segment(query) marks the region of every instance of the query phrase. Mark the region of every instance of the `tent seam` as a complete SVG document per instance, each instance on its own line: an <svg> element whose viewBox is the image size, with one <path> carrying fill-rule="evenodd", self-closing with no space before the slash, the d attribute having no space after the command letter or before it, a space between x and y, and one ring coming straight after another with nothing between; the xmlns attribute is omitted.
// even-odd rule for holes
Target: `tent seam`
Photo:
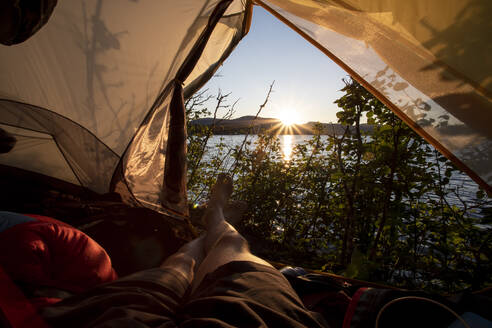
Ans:
<svg viewBox="0 0 492 328"><path fill-rule="evenodd" d="M53 136L53 139L59 150L69 167L81 186L88 188L88 186L85 186L80 179L78 175L75 171L70 162L67 158L65 153L60 146L56 139L57 138ZM109 188L108 189L109 191Z"/></svg>

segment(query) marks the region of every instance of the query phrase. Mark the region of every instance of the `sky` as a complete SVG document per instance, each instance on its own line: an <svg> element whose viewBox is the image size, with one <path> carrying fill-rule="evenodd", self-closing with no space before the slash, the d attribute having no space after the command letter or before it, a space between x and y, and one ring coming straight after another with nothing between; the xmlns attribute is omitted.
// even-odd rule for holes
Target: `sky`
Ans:
<svg viewBox="0 0 492 328"><path fill-rule="evenodd" d="M328 122L336 122L337 106L332 102L344 94L339 91L344 85L341 78L347 77L347 73L316 48L283 23L262 8L255 5L250 30L216 74L203 88L214 94L220 89L223 94L231 92L229 103L239 100L236 106L235 118L247 115L255 115L259 107L264 101L271 83L275 81L270 99L260 116L284 119L289 118L297 123L303 123L311 121ZM209 109L215 108L214 102L210 102Z"/></svg>

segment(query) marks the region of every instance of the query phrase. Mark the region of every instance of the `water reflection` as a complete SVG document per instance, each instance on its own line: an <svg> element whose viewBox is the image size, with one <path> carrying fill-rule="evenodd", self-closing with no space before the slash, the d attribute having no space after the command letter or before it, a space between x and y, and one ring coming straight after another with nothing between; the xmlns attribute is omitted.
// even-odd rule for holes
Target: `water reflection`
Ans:
<svg viewBox="0 0 492 328"><path fill-rule="evenodd" d="M283 135L281 141L282 139L282 143L281 145L283 157L286 162L287 160L287 162L291 160L293 148L293 142L294 136L292 135Z"/></svg>

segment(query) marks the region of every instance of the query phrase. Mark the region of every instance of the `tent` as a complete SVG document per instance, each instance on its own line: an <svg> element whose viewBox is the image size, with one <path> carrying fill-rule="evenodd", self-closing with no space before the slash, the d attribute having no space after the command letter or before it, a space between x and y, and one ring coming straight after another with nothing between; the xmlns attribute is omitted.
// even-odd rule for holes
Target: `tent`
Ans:
<svg viewBox="0 0 492 328"><path fill-rule="evenodd" d="M135 204L177 216L186 216L186 136L184 100L204 85L249 30L253 5L260 5L297 32L339 65L487 191L492 192L492 115L491 2L487 0L254 0L182 0L178 1L114 0L59 1L44 25L31 37L20 43L0 47L0 128L15 136L18 142L11 152L0 155L0 164L42 174L101 193L115 191L128 194Z"/></svg>

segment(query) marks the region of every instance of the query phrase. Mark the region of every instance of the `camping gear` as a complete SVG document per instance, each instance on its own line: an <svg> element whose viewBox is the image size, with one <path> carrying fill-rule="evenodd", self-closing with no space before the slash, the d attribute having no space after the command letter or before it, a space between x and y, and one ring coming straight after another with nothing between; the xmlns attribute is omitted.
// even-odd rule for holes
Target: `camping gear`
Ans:
<svg viewBox="0 0 492 328"><path fill-rule="evenodd" d="M23 293L11 279L8 274L4 272L0 266L0 289L3 293L0 293L0 323L2 327L16 327L44 328L49 327L37 312L35 306L27 299Z"/></svg>
<svg viewBox="0 0 492 328"><path fill-rule="evenodd" d="M91 0L82 3L66 1L57 4L48 23L23 43L0 47L0 93L0 127L16 137L18 143L11 152L0 156L0 164L36 172L102 193L114 191L127 195L127 202L181 217L189 215L186 201L185 114L183 101L206 82L248 31L253 2L244 0L120 1ZM395 112L402 119L490 193L492 182L492 131L489 126L492 116L491 92L490 29L491 2L484 0L417 1L405 2L394 0L256 0L255 4L262 6L297 32L338 64Z"/></svg>
<svg viewBox="0 0 492 328"><path fill-rule="evenodd" d="M0 34L0 43L6 45L11 45L23 42L36 33L49 19L57 3L57 0L20 1L18 0L5 0L0 3L0 20L3 24Z"/></svg>
<svg viewBox="0 0 492 328"><path fill-rule="evenodd" d="M35 219L27 216L16 213L5 211L0 211L0 233L18 224L35 221Z"/></svg>
<svg viewBox="0 0 492 328"><path fill-rule="evenodd" d="M186 122L184 100L205 84L248 31L253 3L260 5L294 30L334 61L384 103L397 115L487 191L492 193L492 128L491 80L492 63L490 59L492 2L485 0L411 1L389 0L255 0L191 0L171 1L90 0L86 1L47 1L52 7L40 7L36 19L23 26L16 25L23 20L23 4L11 20L19 37L9 37L0 48L0 128L9 134L7 153L0 155L0 168L5 172L15 172L75 191L86 190L88 195L118 192L129 205L145 207L179 218L188 216L186 193ZM9 228L4 233L23 225L40 224L27 222Z"/></svg>
<svg viewBox="0 0 492 328"><path fill-rule="evenodd" d="M321 313L331 326L347 328L416 327L489 327L492 323L492 315L490 311L492 301L486 290L474 293L467 292L446 297L433 293L421 291L410 291L382 285L372 284L372 287L368 287L369 283L331 274L321 273L294 274L291 268L285 268L281 270L308 309ZM301 272L302 268L296 268L297 273Z"/></svg>
<svg viewBox="0 0 492 328"><path fill-rule="evenodd" d="M51 218L37 215L28 215L32 220L19 223L9 227L0 233L0 249L4 250L0 255L0 265L14 282L26 283L37 286L46 286L74 292L80 292L97 285L117 279L117 275L112 267L110 258L101 246L81 231L67 224ZM0 220L6 220L1 216Z"/></svg>
<svg viewBox="0 0 492 328"><path fill-rule="evenodd" d="M34 35L23 43L1 48L0 107L0 127L18 138L16 147L6 156L0 157L0 163L50 176L101 193L116 190L130 195L136 204L182 216L187 214L185 182L185 145L186 139L183 94L190 95L206 82L247 31L247 19L251 15L242 1L214 1L144 2L127 1L105 2L99 0L79 3L62 2L58 3L48 23Z"/></svg>

